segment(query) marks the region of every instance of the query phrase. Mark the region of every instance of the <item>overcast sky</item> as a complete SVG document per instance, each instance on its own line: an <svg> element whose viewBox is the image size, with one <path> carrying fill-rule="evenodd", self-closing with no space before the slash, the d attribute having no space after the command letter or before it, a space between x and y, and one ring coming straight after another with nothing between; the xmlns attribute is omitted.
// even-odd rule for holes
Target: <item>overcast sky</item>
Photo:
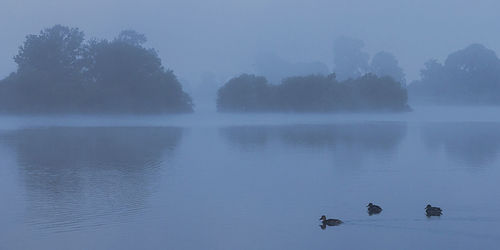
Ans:
<svg viewBox="0 0 500 250"><path fill-rule="evenodd" d="M0 77L4 77L16 69L12 58L27 34L37 33L43 28L58 24L79 27L85 32L87 37L112 38L121 30L131 28L145 34L148 38L147 46L157 48L165 66L173 70L182 79L195 83L203 72L213 72L221 79L243 72L251 72L256 53L273 53L292 62L302 62L321 61L333 68L332 50L334 39L340 36L348 36L364 40L367 52L371 54L384 50L395 54L410 80L418 78L420 69L425 61L431 58L442 60L450 53L471 43L479 42L496 51L500 52L500 1L488 0L465 1L455 0L438 1L434 0L380 0L376 1L360 0L337 1L329 0L146 0L139 1L123 0L90 0L82 1L60 0L0 0Z"/></svg>

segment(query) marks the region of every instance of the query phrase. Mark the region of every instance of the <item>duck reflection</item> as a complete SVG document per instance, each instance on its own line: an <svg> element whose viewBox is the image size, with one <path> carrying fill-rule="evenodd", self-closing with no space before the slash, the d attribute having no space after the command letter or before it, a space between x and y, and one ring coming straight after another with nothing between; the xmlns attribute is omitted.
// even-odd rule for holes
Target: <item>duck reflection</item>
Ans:
<svg viewBox="0 0 500 250"><path fill-rule="evenodd" d="M21 176L24 180L28 199L29 216L32 223L64 230L70 227L80 227L84 223L98 223L99 218L117 215L129 215L137 212L144 208L145 200L152 191L152 185L162 166L171 157L181 138L183 131L179 128L100 127L55 127L40 129L25 129L8 133L3 136L3 142L10 146L16 153Z"/></svg>
<svg viewBox="0 0 500 250"><path fill-rule="evenodd" d="M321 226L320 224L321 229L325 230L327 226L338 226L344 223L339 219L327 219L325 215L322 215L320 219L322 222Z"/></svg>

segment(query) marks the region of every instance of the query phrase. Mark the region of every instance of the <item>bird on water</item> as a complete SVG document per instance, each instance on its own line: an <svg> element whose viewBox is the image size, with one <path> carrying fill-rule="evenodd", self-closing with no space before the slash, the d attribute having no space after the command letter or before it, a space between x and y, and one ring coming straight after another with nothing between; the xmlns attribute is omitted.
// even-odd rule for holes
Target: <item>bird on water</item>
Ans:
<svg viewBox="0 0 500 250"><path fill-rule="evenodd" d="M367 205L368 209L368 213L370 216L374 214L378 214L382 212L382 208L380 206L370 203Z"/></svg>
<svg viewBox="0 0 500 250"><path fill-rule="evenodd" d="M428 204L425 209L426 209L426 215L427 217L434 216L441 216L442 214L442 209L438 207L434 207L429 204Z"/></svg>

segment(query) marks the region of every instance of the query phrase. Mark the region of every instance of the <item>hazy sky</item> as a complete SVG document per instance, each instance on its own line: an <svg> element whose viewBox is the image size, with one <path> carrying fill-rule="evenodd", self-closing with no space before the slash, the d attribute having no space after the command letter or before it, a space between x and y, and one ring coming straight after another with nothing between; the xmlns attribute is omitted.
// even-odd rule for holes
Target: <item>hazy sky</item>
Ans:
<svg viewBox="0 0 500 250"><path fill-rule="evenodd" d="M365 40L366 49L371 55L383 49L395 54L410 80L416 79L424 62L430 58L444 59L449 53L477 41L500 52L500 1L488 0L465 1L455 0L438 1L434 0L383 0L373 1L351 0L347 1L319 0L196 0L144 0L140 1L122 0L91 0L81 1L59 0L0 0L0 77L6 76L16 68L12 58L27 34L37 33L43 28L58 24L78 27L85 31L87 37L112 38L122 29L132 28L148 36L147 46L156 48L167 67L172 69L182 79L195 83L203 72L213 72L221 79L243 72L251 72L256 53L273 53L292 62L322 61L333 68L332 49L334 40L339 36L348 36Z"/></svg>

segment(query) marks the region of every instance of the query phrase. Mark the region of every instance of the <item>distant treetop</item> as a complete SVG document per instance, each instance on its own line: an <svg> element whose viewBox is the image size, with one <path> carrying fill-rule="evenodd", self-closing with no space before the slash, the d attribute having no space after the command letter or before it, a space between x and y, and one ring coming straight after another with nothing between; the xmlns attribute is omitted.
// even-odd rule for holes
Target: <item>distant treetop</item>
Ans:
<svg viewBox="0 0 500 250"><path fill-rule="evenodd" d="M333 49L334 55L334 59L335 67L334 72L336 73L339 80L344 80L350 78L356 78L361 76L365 74L369 71L369 54L361 50L364 46L364 42L361 40L345 37L340 37L335 40Z"/></svg>
<svg viewBox="0 0 500 250"><path fill-rule="evenodd" d="M124 30L119 33L119 34L115 40L116 41L122 42L130 44L134 46L141 46L148 41L144 34L141 34L133 30Z"/></svg>
<svg viewBox="0 0 500 250"><path fill-rule="evenodd" d="M500 104L500 61L495 52L480 44L471 44L465 48L452 53L448 56L443 65L434 59L427 61L421 71L421 79L410 84L409 89L412 100L419 102L426 102L446 104Z"/></svg>

